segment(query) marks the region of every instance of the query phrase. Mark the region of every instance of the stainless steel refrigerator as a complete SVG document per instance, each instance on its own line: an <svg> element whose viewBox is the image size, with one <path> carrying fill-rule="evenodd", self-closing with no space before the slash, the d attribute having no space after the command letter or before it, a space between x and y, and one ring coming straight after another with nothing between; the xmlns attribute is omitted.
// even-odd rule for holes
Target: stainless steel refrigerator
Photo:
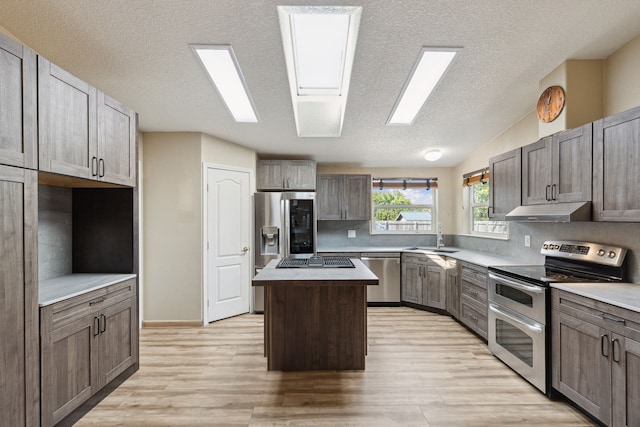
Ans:
<svg viewBox="0 0 640 427"><path fill-rule="evenodd" d="M316 244L317 234L315 192L259 192L254 194L255 217L254 244L254 270L255 274L272 260L284 257L307 258L313 256L316 252ZM260 287L254 287L254 312L264 312L264 289Z"/></svg>

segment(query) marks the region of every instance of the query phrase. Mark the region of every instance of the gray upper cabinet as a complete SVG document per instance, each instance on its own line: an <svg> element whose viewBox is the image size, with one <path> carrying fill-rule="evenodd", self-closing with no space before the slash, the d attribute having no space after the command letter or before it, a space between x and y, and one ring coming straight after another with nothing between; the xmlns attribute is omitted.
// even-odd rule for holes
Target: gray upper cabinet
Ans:
<svg viewBox="0 0 640 427"><path fill-rule="evenodd" d="M35 53L27 48L0 34L0 164L8 165L32 169L37 169L37 66Z"/></svg>
<svg viewBox="0 0 640 427"><path fill-rule="evenodd" d="M38 57L38 112L39 134L39 170L76 177L132 186L136 184L135 166L136 120L134 112L101 93L91 86L42 57Z"/></svg>
<svg viewBox="0 0 640 427"><path fill-rule="evenodd" d="M640 193L638 189L638 176L640 176L640 107L632 109L594 122L594 137L593 158L594 172L593 195L593 219L597 221L615 221L640 222Z"/></svg>
<svg viewBox="0 0 640 427"><path fill-rule="evenodd" d="M312 191L316 189L316 165L314 161L306 160L259 160L257 166L257 190L263 191L302 190L307 191Z"/></svg>
<svg viewBox="0 0 640 427"><path fill-rule="evenodd" d="M371 175L340 175L320 174L317 179L317 194L318 220L370 220L371 198Z"/></svg>
<svg viewBox="0 0 640 427"><path fill-rule="evenodd" d="M98 91L98 177L103 181L130 186L136 186L136 142L137 116L134 111L103 93Z"/></svg>
<svg viewBox="0 0 640 427"><path fill-rule="evenodd" d="M592 173L592 123L583 126L543 138L537 142L526 146L522 148L522 205L530 205L563 202L591 201Z"/></svg>
<svg viewBox="0 0 640 427"><path fill-rule="evenodd" d="M26 426L39 425L39 361L37 281L37 171L0 165L0 258L3 262L0 277L0 299L2 306L0 313L0 372L2 387L0 395L0 404L1 424L8 426Z"/></svg>
<svg viewBox="0 0 640 427"><path fill-rule="evenodd" d="M521 149L519 148L491 158L489 159L490 178L489 182L490 188L490 194L489 217L495 220L503 220L506 214L516 207L520 205L521 201Z"/></svg>

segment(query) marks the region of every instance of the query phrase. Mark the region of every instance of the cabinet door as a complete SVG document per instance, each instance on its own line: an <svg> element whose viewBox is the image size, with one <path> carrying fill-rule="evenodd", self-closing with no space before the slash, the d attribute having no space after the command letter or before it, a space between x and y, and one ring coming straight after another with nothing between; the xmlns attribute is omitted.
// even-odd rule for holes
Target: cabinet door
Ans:
<svg viewBox="0 0 640 427"><path fill-rule="evenodd" d="M99 360L98 383L101 388L110 382L125 370L137 361L137 348L134 334L137 333L136 314L136 305L135 298L131 298L106 308L99 313L100 335L100 342L99 351L97 356Z"/></svg>
<svg viewBox="0 0 640 427"><path fill-rule="evenodd" d="M343 212L342 203L342 194L343 182L342 175L331 175L323 174L317 176L317 190L316 194L317 198L317 210L318 220L338 220L342 219Z"/></svg>
<svg viewBox="0 0 640 427"><path fill-rule="evenodd" d="M118 102L101 92L98 92L98 178L107 182L131 186L136 186L136 115L134 111Z"/></svg>
<svg viewBox="0 0 640 427"><path fill-rule="evenodd" d="M285 165L283 161L279 160L259 160L257 167L257 176L256 178L258 190L281 190L285 188L284 185Z"/></svg>
<svg viewBox="0 0 640 427"><path fill-rule="evenodd" d="M611 424L611 348L610 344L611 334L607 330L556 310L552 310L552 384L554 388L581 407L586 411L607 425Z"/></svg>
<svg viewBox="0 0 640 427"><path fill-rule="evenodd" d="M38 393L38 384L39 350L37 322L37 266L36 257L37 237L36 172L7 166L0 166L0 238L0 299L2 306L0 310L0 373L2 385L0 396L0 424L9 426L36 425L39 418Z"/></svg>
<svg viewBox="0 0 640 427"><path fill-rule="evenodd" d="M640 221L640 193L638 189L638 177L640 173L640 107L594 122L593 145L593 162L594 172L593 195L593 219L597 221L619 221L636 222Z"/></svg>
<svg viewBox="0 0 640 427"><path fill-rule="evenodd" d="M422 304L422 274L423 266L418 264L410 263L402 263L402 301L411 303Z"/></svg>
<svg viewBox="0 0 640 427"><path fill-rule="evenodd" d="M97 131L97 90L91 86L43 58L38 56L38 102L39 144L39 170L83 178L96 178L98 174Z"/></svg>
<svg viewBox="0 0 640 427"><path fill-rule="evenodd" d="M98 390L97 359L99 329L98 316L91 314L41 337L42 357L42 426L51 426L63 419Z"/></svg>
<svg viewBox="0 0 640 427"><path fill-rule="evenodd" d="M316 190L316 171L315 162L304 160L292 160L286 162L285 181L285 188L293 190Z"/></svg>
<svg viewBox="0 0 640 427"><path fill-rule="evenodd" d="M616 427L635 427L640 426L640 342L617 335L613 335L611 348L612 354L612 382L613 404L612 413L613 419L612 425Z"/></svg>
<svg viewBox="0 0 640 427"><path fill-rule="evenodd" d="M490 218L497 220L503 220L506 214L516 207L520 205L521 201L521 149L519 148L494 157L489 160L490 176L490 199L489 214Z"/></svg>
<svg viewBox="0 0 640 427"><path fill-rule="evenodd" d="M35 53L10 39L0 34L0 164L9 165L33 169L37 169L37 66Z"/></svg>
<svg viewBox="0 0 640 427"><path fill-rule="evenodd" d="M370 213L371 205L371 179L369 175L344 175L344 185L342 205L345 212L344 219L349 220L367 220L371 219Z"/></svg>
<svg viewBox="0 0 640 427"><path fill-rule="evenodd" d="M422 300L423 305L434 308L442 309L446 309L446 303L445 270L441 267L430 262L430 263L425 266L424 273Z"/></svg>
<svg viewBox="0 0 640 427"><path fill-rule="evenodd" d="M451 268L447 270L446 277L446 308L447 312L457 319L459 318L460 292L457 269L455 268Z"/></svg>
<svg viewBox="0 0 640 427"><path fill-rule="evenodd" d="M532 144L522 147L522 204L527 205L544 204L551 201L551 164L552 162L551 137L546 137Z"/></svg>
<svg viewBox="0 0 640 427"><path fill-rule="evenodd" d="M554 135L552 139L552 176L551 199L555 202L568 202L591 201L592 197L592 123Z"/></svg>

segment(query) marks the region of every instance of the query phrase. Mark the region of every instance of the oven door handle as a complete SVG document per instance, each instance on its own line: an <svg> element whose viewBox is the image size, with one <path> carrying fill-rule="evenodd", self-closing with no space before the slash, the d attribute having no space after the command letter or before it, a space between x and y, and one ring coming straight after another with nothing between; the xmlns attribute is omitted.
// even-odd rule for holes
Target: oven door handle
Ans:
<svg viewBox="0 0 640 427"><path fill-rule="evenodd" d="M544 288L539 286L531 286L516 282L505 278L501 276L499 276L489 273L489 278L494 280L498 282L502 282L507 284L512 287L526 292L537 294L541 294L544 292Z"/></svg>
<svg viewBox="0 0 640 427"><path fill-rule="evenodd" d="M489 305L489 309L496 314L509 320L519 325L523 326L529 330L536 333L541 334L543 333L543 329L537 325L533 325L526 323L519 319L504 312L504 311L500 310L494 305L490 303Z"/></svg>

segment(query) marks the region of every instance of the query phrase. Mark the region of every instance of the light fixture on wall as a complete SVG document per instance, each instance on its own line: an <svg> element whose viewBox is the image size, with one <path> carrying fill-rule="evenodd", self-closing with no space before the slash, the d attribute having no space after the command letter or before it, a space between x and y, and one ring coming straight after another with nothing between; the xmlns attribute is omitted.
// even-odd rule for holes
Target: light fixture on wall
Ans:
<svg viewBox="0 0 640 427"><path fill-rule="evenodd" d="M287 71L297 132L299 137L339 137L341 134L362 8L345 6L277 6Z"/></svg>
<svg viewBox="0 0 640 427"><path fill-rule="evenodd" d="M418 113L436 86L451 64L459 49L455 48L435 48L423 47L411 72L409 78L405 84L388 120L386 125L412 125Z"/></svg>
<svg viewBox="0 0 640 427"><path fill-rule="evenodd" d="M230 113L234 118L236 122L244 122L253 123L258 122L258 118L244 78L235 55L231 46L227 45L190 45L191 49L193 50L200 61Z"/></svg>
<svg viewBox="0 0 640 427"><path fill-rule="evenodd" d="M441 150L437 149L432 149L430 150L429 150L425 153L424 158L428 161L436 161L440 159L442 155L442 154Z"/></svg>

